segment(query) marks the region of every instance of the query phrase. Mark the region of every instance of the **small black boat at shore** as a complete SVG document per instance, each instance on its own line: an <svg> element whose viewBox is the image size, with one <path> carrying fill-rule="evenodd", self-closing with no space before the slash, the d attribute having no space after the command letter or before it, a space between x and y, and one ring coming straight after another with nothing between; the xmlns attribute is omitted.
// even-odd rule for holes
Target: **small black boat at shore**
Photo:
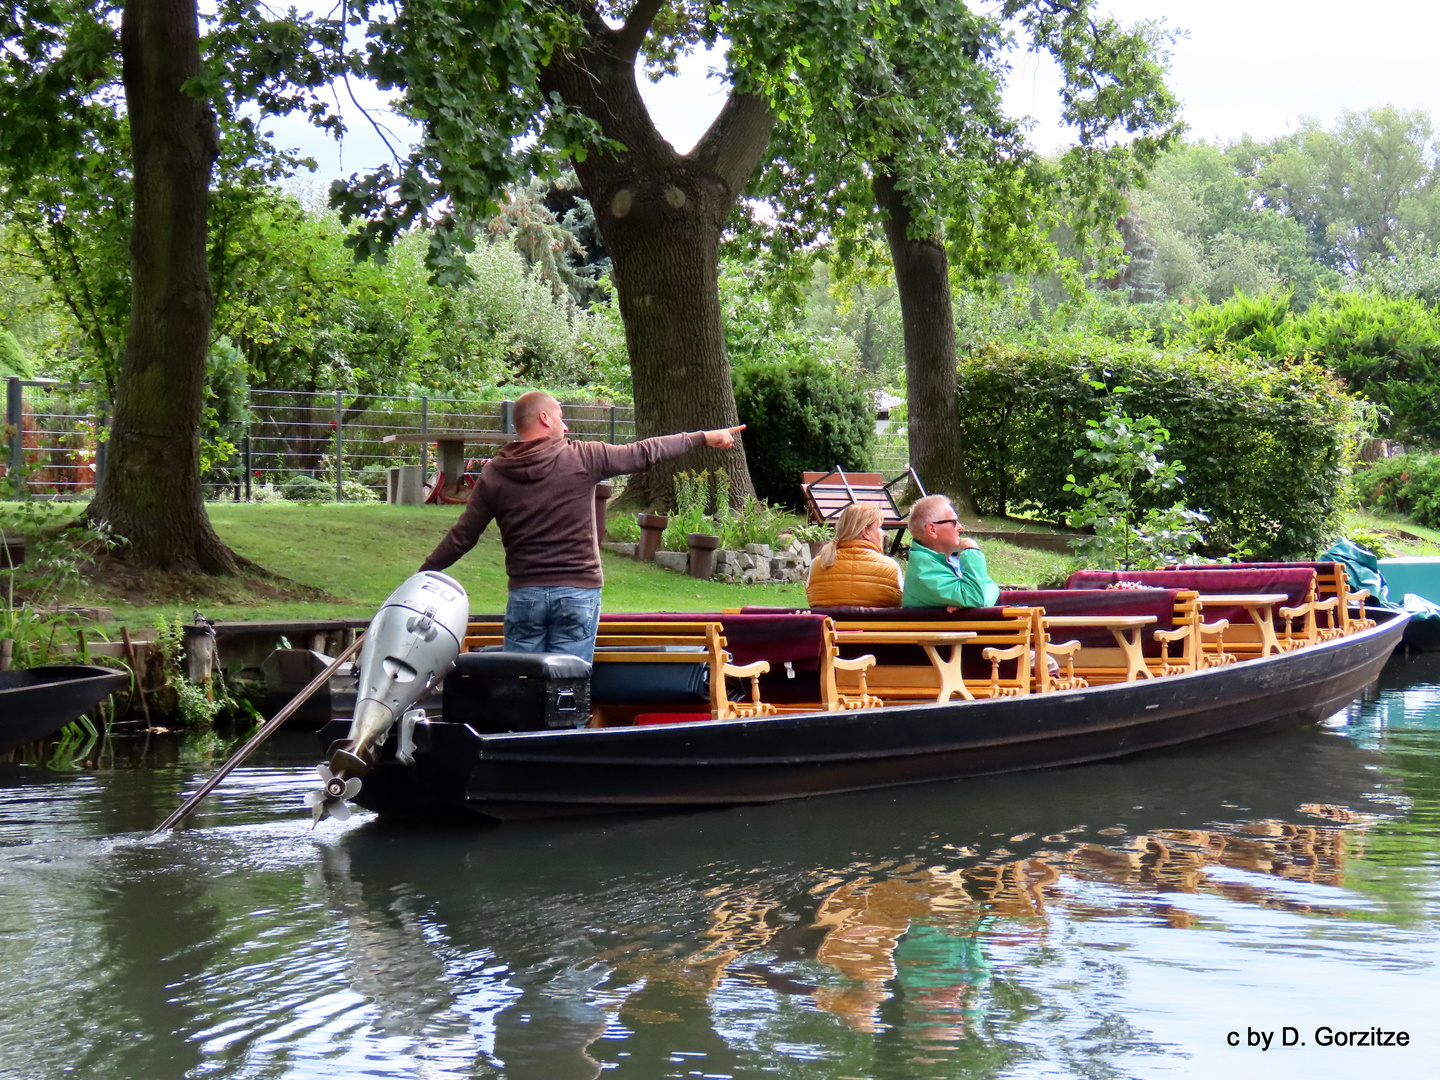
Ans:
<svg viewBox="0 0 1440 1080"><path fill-rule="evenodd" d="M50 665L0 672L0 754L26 743L46 738L56 733L114 692L128 684L130 677L127 673L92 665Z"/></svg>
<svg viewBox="0 0 1440 1080"><path fill-rule="evenodd" d="M769 802L1099 761L1222 736L1318 722L1342 709L1377 679L1407 625L1406 614L1372 611L1377 626L1281 654L1171 676L1043 694L691 722L660 725L479 733L472 724L433 720L415 727L413 765L397 761L392 740L366 778L354 802L383 814L460 814L500 820ZM344 738L349 722L337 720L320 731L322 746Z"/></svg>

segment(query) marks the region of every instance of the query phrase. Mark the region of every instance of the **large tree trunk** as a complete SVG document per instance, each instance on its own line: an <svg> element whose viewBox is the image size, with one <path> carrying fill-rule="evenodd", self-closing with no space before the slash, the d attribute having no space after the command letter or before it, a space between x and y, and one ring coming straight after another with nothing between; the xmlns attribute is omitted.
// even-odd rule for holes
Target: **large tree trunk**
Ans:
<svg viewBox="0 0 1440 1080"><path fill-rule="evenodd" d="M567 104L600 121L605 134L625 147L614 153L591 153L574 164L613 262L613 274L626 335L634 388L637 436L731 426L738 422L718 295L718 242L724 222L767 145L775 118L762 98L734 93L707 133L689 154L679 155L656 131L635 82L636 50L659 3L638 4L626 26L612 31L586 4L587 44L582 50L558 53L542 75L542 89L560 93ZM731 451L706 449L637 479L649 504L673 502L672 477L676 469L725 468L736 500L754 491L740 443Z"/></svg>
<svg viewBox="0 0 1440 1080"><path fill-rule="evenodd" d="M132 244L132 309L127 342L117 384L108 460L101 491L89 510L92 522L104 522L127 543L116 553L127 560L163 569L235 573L240 561L215 536L204 509L199 473L199 434L213 302L206 257L208 187L219 146L214 115L205 103L183 92L182 85L199 72L198 16L195 0L127 0L122 17L123 76L132 142L134 205Z"/></svg>
<svg viewBox="0 0 1440 1080"><path fill-rule="evenodd" d="M874 195L884 214L884 226L893 262L902 314L906 367L909 450L911 463L929 492L948 494L961 514L974 518L977 512L964 463L964 449L957 404L955 327L948 263L943 237L934 235L916 239L909 232L913 217L893 176L878 172L873 179Z"/></svg>

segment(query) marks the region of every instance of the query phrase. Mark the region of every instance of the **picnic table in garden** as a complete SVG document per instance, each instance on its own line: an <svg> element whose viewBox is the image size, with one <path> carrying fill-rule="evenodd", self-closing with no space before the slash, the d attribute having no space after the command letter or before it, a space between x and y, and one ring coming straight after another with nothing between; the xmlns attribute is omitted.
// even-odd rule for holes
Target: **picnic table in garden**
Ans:
<svg viewBox="0 0 1440 1080"><path fill-rule="evenodd" d="M464 491L466 470L465 449L467 445L497 446L507 444L517 439L516 434L499 431L438 430L416 433L400 433L383 436L382 443L409 445L436 445L436 479L424 502L466 502L469 493Z"/></svg>

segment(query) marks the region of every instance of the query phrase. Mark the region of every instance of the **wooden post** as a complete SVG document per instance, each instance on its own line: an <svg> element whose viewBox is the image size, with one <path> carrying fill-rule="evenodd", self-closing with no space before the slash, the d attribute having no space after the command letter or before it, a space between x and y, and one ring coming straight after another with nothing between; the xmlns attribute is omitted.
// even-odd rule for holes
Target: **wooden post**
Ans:
<svg viewBox="0 0 1440 1080"><path fill-rule="evenodd" d="M205 686L212 678L217 659L217 653L213 628L203 625L198 628L187 627L185 631L184 644L186 671L186 678L192 683L198 686Z"/></svg>
<svg viewBox="0 0 1440 1080"><path fill-rule="evenodd" d="M6 638L0 641L0 671L10 671L13 660L13 653L14 641L10 638Z"/></svg>
<svg viewBox="0 0 1440 1080"><path fill-rule="evenodd" d="M138 660L138 655L131 638L127 627L122 627L121 631L126 657L130 665L135 682L135 692L140 702L147 728L151 726L151 719L144 687L144 673Z"/></svg>

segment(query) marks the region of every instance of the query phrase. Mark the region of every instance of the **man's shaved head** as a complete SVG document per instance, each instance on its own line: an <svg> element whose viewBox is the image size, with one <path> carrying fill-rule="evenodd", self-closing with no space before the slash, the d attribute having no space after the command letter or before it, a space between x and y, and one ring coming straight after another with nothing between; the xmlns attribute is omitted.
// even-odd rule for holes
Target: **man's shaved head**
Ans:
<svg viewBox="0 0 1440 1080"><path fill-rule="evenodd" d="M559 414L560 406L557 400L547 392L537 390L528 392L520 396L515 403L513 415L513 422L518 434L524 439L537 425L541 412L549 413L553 418ZM545 435L543 431L528 437L539 437Z"/></svg>

